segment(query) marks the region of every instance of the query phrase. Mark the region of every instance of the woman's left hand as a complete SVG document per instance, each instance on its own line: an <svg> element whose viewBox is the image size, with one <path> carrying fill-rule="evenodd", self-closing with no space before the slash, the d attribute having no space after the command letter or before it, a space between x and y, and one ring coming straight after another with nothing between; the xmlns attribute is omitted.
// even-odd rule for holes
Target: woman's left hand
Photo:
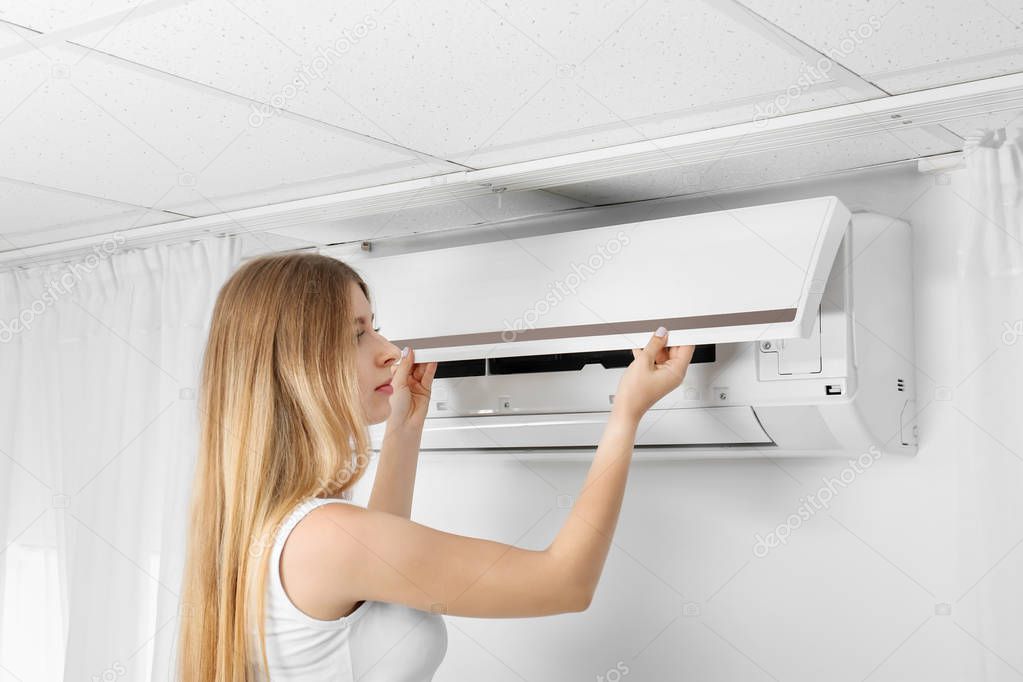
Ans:
<svg viewBox="0 0 1023 682"><path fill-rule="evenodd" d="M403 431L414 429L421 433L429 407L432 383L437 367L437 362L422 363L416 364L414 358L414 350L410 348L407 356L396 365L391 384L394 391L389 399L391 413L387 421L387 430L397 429Z"/></svg>

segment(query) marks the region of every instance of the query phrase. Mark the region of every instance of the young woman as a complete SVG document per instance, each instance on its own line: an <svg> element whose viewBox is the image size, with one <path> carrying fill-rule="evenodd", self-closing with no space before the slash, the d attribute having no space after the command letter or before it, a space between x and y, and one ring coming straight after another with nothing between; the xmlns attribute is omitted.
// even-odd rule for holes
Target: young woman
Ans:
<svg viewBox="0 0 1023 682"><path fill-rule="evenodd" d="M199 452L192 505L178 647L181 679L191 682L255 680L386 680L390 682L430 680L446 652L447 633L442 614L482 617L528 617L586 610L594 593L616 527L640 416L683 381L694 347L666 347L666 336L653 335L622 376L605 430L588 475L566 522L546 549L539 551L439 531L409 520L417 455L437 363L416 364L411 349L405 356L374 327L369 290L356 271L338 260L311 254L284 254L259 257L241 266L224 285L215 303L201 375ZM350 502L350 489L363 475L371 449L366 425L387 422L371 496L365 509Z"/></svg>

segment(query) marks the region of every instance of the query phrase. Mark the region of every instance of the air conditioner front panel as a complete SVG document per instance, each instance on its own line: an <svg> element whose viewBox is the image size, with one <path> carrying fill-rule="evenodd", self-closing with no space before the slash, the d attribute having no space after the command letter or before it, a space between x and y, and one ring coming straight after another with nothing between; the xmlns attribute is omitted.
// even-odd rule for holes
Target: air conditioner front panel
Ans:
<svg viewBox="0 0 1023 682"><path fill-rule="evenodd" d="M479 450L537 448L593 448L598 445L609 418L608 412L579 412L555 414L506 414L471 417L428 418L424 427L420 450ZM752 408L744 406L656 409L648 411L640 422L635 443L639 446L667 446L684 447L740 445L773 445L772 440L761 426ZM379 448L380 428L374 426L374 444Z"/></svg>
<svg viewBox="0 0 1023 682"><path fill-rule="evenodd" d="M625 349L645 346L651 332L661 324L669 328L669 344L703 344L806 336L816 308L850 216L848 210L833 196L677 217L363 259L356 266L369 285L377 319L385 335L397 345L415 347L418 361L441 361L483 357Z"/></svg>

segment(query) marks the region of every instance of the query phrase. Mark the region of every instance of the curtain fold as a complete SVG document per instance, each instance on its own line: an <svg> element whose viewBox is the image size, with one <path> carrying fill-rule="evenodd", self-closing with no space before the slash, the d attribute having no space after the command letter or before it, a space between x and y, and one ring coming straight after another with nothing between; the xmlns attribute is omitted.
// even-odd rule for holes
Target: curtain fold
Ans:
<svg viewBox="0 0 1023 682"><path fill-rule="evenodd" d="M960 524L958 557L961 593L955 606L958 623L978 660L974 669L982 672L983 680L1004 679L1023 670L1023 648L1017 637L1023 605L1023 584L1018 577L1023 566L1023 438L1023 176L1023 128L980 131L967 140L964 150L969 178L972 223L964 226L958 252L958 302L956 375L962 379L954 389L954 406L961 417L957 431Z"/></svg>
<svg viewBox="0 0 1023 682"><path fill-rule="evenodd" d="M81 260L0 273L0 492L0 661L13 679L170 679L189 498L197 442L195 397L203 345L216 292L242 259L241 237L210 237L191 242L124 250L112 239Z"/></svg>

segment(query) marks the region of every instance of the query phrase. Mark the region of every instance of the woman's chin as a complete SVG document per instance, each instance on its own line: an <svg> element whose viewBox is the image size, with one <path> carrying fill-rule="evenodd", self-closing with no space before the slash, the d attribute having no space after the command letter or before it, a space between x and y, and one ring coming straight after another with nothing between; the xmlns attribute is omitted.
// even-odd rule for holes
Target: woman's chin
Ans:
<svg viewBox="0 0 1023 682"><path fill-rule="evenodd" d="M379 424L387 421L390 415L390 405L386 404L382 409L378 409L371 419L369 423L372 424Z"/></svg>

